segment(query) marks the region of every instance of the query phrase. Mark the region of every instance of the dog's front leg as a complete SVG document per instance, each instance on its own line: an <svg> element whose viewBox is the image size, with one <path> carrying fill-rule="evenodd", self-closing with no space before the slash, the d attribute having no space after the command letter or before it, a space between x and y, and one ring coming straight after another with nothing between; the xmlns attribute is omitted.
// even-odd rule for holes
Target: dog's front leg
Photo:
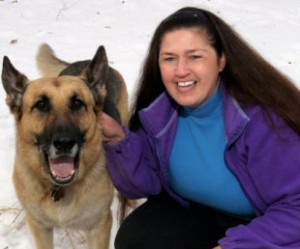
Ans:
<svg viewBox="0 0 300 249"><path fill-rule="evenodd" d="M109 212L106 217L102 217L104 218L90 230L86 232L87 236L88 248L91 249L109 249L110 236L111 232L112 222L112 216L110 212Z"/></svg>
<svg viewBox="0 0 300 249"><path fill-rule="evenodd" d="M30 228L35 240L37 249L53 249L53 229L51 228L47 228L35 220L29 215L27 215L27 220Z"/></svg>

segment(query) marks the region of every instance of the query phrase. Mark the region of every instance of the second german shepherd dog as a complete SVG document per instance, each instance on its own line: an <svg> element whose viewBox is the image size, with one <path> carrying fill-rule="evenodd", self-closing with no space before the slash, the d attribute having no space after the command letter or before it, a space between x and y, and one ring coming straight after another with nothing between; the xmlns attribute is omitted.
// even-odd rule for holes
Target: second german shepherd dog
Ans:
<svg viewBox="0 0 300 249"><path fill-rule="evenodd" d="M104 47L100 46L92 60L73 64L69 64L56 58L47 45L43 45L38 55L38 63L40 68L53 73L52 77L45 77L34 80L29 80L13 66L8 57L4 57L3 61L2 82L7 95L6 101L15 118L16 124L16 154L13 180L18 198L26 213L26 217L38 249L53 249L53 228L58 227L84 230L86 234L89 249L108 249L112 222L112 217L110 208L114 194L114 189L106 168L106 159L102 141L101 123L98 121L102 111L106 111L122 124L126 123L127 113L127 93L125 83L121 75L109 65ZM63 70L59 76L55 75L59 70Z"/></svg>

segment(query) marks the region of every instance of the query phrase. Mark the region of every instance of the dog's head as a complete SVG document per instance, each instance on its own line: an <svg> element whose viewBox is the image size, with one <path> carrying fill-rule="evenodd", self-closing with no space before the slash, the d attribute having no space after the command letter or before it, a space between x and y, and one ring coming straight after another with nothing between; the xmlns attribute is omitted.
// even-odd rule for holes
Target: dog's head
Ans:
<svg viewBox="0 0 300 249"><path fill-rule="evenodd" d="M7 95L7 103L16 120L18 141L17 142L17 155L25 159L33 172L42 172L43 177L50 178L54 185L64 185L69 184L76 179L80 179L85 174L88 169L80 169L82 162L84 162L85 167L92 167L99 159L99 155L102 150L101 143L102 139L101 128L98 121L98 117L102 110L103 103L106 93L105 86L102 81L109 67L105 51L103 46L100 46L95 56L80 76L62 76L50 78L42 78L30 81L12 65L8 57L4 57L3 63L2 82ZM43 168L40 164L44 164Z"/></svg>

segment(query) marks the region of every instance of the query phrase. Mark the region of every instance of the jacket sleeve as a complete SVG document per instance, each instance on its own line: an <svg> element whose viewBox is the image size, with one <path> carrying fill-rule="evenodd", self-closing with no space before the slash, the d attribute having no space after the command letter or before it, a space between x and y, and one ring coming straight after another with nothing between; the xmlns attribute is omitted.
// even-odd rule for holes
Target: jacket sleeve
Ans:
<svg viewBox="0 0 300 249"><path fill-rule="evenodd" d="M136 132L131 132L128 128L124 128L127 134L126 138L116 145L111 145L105 144L105 148L107 155L107 166L109 173L116 188L125 196L130 199L143 198L152 195L158 194L162 188L159 177L158 170L158 162L155 156L153 144L149 138L146 135L143 128Z"/></svg>
<svg viewBox="0 0 300 249"><path fill-rule="evenodd" d="M267 122L263 116L255 117L255 121L250 122L244 135L238 140L242 141L237 143L231 158L237 161L242 165L240 170L244 172L241 180L245 183L244 187L253 198L259 213L257 217L253 219L251 223L247 225L241 225L227 230L225 237L219 241L223 249L262 249L300 249L300 140L298 135L291 129L279 118L274 119L275 132Z"/></svg>

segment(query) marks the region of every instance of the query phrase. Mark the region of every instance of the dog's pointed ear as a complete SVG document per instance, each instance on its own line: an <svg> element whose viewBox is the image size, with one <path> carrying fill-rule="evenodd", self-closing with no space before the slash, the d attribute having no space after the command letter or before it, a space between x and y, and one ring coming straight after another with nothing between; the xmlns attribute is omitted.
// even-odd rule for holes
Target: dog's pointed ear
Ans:
<svg viewBox="0 0 300 249"><path fill-rule="evenodd" d="M2 83L7 95L6 101L12 112L15 113L20 112L22 97L28 83L28 81L27 77L18 71L12 64L7 56L4 56L3 60L2 77Z"/></svg>
<svg viewBox="0 0 300 249"><path fill-rule="evenodd" d="M104 46L99 46L96 53L89 66L90 71L90 75L87 76L89 76L91 81L95 84L101 83L103 77L106 77L109 71L109 66L107 57L106 52Z"/></svg>
<svg viewBox="0 0 300 249"><path fill-rule="evenodd" d="M105 97L106 95L106 83L108 80L110 72L110 69L106 53L104 46L100 46L97 51L94 57L84 72L83 75L89 87L93 93L96 101L97 106L98 105L102 105Z"/></svg>

